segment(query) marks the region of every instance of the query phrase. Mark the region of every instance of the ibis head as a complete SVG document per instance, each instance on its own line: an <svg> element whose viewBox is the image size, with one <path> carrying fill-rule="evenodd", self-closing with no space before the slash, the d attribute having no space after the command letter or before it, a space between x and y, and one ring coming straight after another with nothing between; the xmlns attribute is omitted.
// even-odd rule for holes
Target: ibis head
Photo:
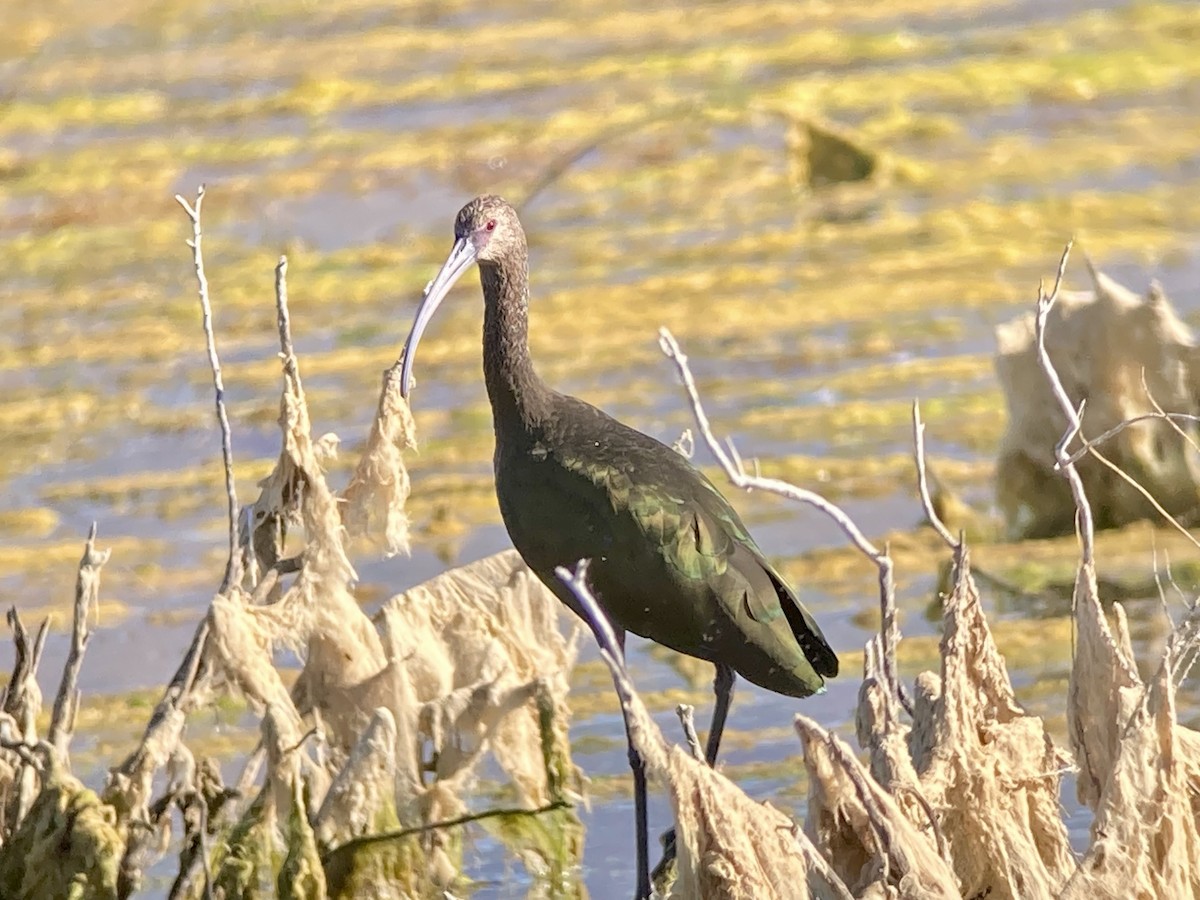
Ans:
<svg viewBox="0 0 1200 900"><path fill-rule="evenodd" d="M418 343L441 303L452 287L473 264L478 263L482 267L501 267L510 260L525 259L526 238L515 209L500 196L484 195L474 199L460 210L455 220L453 245L445 262L425 290L405 345L401 383L402 395L408 400L412 372Z"/></svg>

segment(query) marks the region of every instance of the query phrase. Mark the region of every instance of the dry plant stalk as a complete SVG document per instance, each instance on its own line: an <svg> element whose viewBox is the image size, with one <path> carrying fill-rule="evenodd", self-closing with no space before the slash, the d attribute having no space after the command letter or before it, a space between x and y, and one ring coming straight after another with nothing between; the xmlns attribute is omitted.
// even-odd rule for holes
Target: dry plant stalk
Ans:
<svg viewBox="0 0 1200 900"><path fill-rule="evenodd" d="M96 551L95 544L97 525L92 523L78 569L73 616L72 639L52 714L48 738L60 759L65 760L77 717L81 693L77 686L83 658L92 633L88 628L87 619L92 609L98 609L98 600L101 569L111 556L111 550Z"/></svg>
<svg viewBox="0 0 1200 900"><path fill-rule="evenodd" d="M894 797L875 781L838 737L829 733L809 718L797 715L795 725L804 747L805 764L811 778L806 828L821 856L831 861L831 868L848 884L854 897L936 898L951 900L962 896L950 864L939 854L937 845L912 822Z"/></svg>
<svg viewBox="0 0 1200 900"><path fill-rule="evenodd" d="M78 568L71 642L56 696L46 742L37 740L36 721L43 699L35 678L47 635L47 619L31 641L14 606L8 615L17 651L13 672L3 694L0 724L0 763L0 896L26 900L52 896L117 897L120 863L124 853L124 837L116 826L116 813L70 774L67 752L75 723L80 696L78 678L90 636L86 618L98 602L99 574L111 553L95 549L96 525L92 524Z"/></svg>
<svg viewBox="0 0 1200 900"><path fill-rule="evenodd" d="M0 744L3 748L4 802L3 814L5 825L11 829L20 824L29 810L38 787L38 762L30 750L38 745L37 720L42 708L42 693L37 681L37 672L47 637L49 620L44 619L35 636L30 637L15 606L8 611L8 623L13 633L16 655L12 671L0 702Z"/></svg>
<svg viewBox="0 0 1200 900"><path fill-rule="evenodd" d="M1047 332L1071 248L1067 245L1052 292L1039 291L1035 325L1039 363L1068 429L1055 448L1056 469L1068 482L1075 505L1081 558L1073 601L1077 640L1069 685L1068 720L1073 747L1080 762L1079 798L1097 810L1092 826L1092 842L1063 893L1063 898L1144 896L1169 898L1200 895L1200 734L1178 724L1175 714L1174 678L1178 663L1192 657L1195 650L1194 607L1181 627L1176 627L1153 680L1146 686L1135 668L1126 618L1120 604L1114 607L1115 634L1107 623L1098 597L1094 553L1094 521L1087 487L1074 458L1065 449L1082 430L1081 411L1073 405L1047 349ZM1181 526L1162 511L1176 528Z"/></svg>
<svg viewBox="0 0 1200 900"><path fill-rule="evenodd" d="M1063 900L1117 899L1131 896L1165 898L1200 896L1200 830L1197 819L1197 793L1200 788L1200 747L1194 734L1178 725L1175 716L1175 654L1169 649L1122 735L1118 752L1093 823L1093 841L1061 896Z"/></svg>
<svg viewBox="0 0 1200 900"><path fill-rule="evenodd" d="M207 656L208 627L206 618L199 625L188 650L153 713L140 742L124 761L110 770L104 792L104 801L117 808L122 826L136 823L137 837L128 839L122 877L130 886L139 883L142 847L158 829L150 825L150 801L154 777L179 753L188 712L205 702L209 695ZM232 589L241 576L238 531L238 506L233 475L232 436L224 400L224 388L212 322L212 314L202 250L203 235L201 217L205 189L201 184L193 205L177 194L175 199L185 211L191 224L192 236L187 242L192 252L207 353L213 379L215 408L221 435L229 530L229 554L221 587L222 592Z"/></svg>

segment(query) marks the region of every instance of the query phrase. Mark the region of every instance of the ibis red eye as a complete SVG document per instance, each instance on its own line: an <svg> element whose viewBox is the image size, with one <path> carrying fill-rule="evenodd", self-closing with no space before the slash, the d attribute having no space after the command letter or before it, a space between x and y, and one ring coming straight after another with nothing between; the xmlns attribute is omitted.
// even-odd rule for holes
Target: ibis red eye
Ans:
<svg viewBox="0 0 1200 900"><path fill-rule="evenodd" d="M488 220L485 226L486 231L490 232L494 231L496 226L496 222L493 218L493 220Z"/></svg>

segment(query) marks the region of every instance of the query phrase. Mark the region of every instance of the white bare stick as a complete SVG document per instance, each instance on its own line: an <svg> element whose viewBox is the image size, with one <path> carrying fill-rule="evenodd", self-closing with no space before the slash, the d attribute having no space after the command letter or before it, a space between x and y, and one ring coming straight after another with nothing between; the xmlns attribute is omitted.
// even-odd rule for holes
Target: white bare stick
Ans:
<svg viewBox="0 0 1200 900"><path fill-rule="evenodd" d="M682 726L688 746L693 758L702 763L706 763L705 754L697 733L694 718L694 707L688 704L678 704L675 709Z"/></svg>
<svg viewBox="0 0 1200 900"><path fill-rule="evenodd" d="M1061 257L1052 291L1047 295L1043 283L1039 284L1035 321L1035 331L1038 361L1048 380L1052 393L1069 423L1067 430L1055 447L1056 468L1067 478L1077 511L1077 529L1081 551L1081 564L1094 567L1094 520L1081 477L1066 450L1067 445L1078 435L1082 427L1081 412L1070 400L1046 349L1045 338L1049 314L1058 297L1073 244L1072 240L1066 246Z"/></svg>
<svg viewBox="0 0 1200 900"><path fill-rule="evenodd" d="M206 191L202 184L198 189L194 207L179 194L174 197L187 214L192 225L192 238L186 242L192 250L208 356L213 378L216 411L222 438L222 447L228 508L229 534L229 556L220 593L226 593L241 578L241 559L238 535L239 529L239 512L234 479L231 429L226 410L223 381L212 322L212 314L202 252L201 208Z"/></svg>
<svg viewBox="0 0 1200 900"><path fill-rule="evenodd" d="M914 399L912 410L914 449L920 499L925 513L930 524L947 545L953 550L960 546L960 541L954 538L935 511L928 485L924 443L924 433L925 427L920 415L919 400Z"/></svg>
<svg viewBox="0 0 1200 900"><path fill-rule="evenodd" d="M1137 415L1124 420L1097 437L1084 441L1080 448L1067 457L1067 461L1072 463L1077 462L1094 448L1102 444L1133 424L1149 420L1164 420L1173 425L1186 440L1194 445L1193 439L1180 429L1176 423L1182 422L1191 423L1200 423L1200 416L1181 413L1168 413L1161 411ZM1151 396L1150 402L1155 403Z"/></svg>
<svg viewBox="0 0 1200 900"><path fill-rule="evenodd" d="M632 694L632 686L628 679L623 651L609 621L587 585L587 576L590 560L582 559L577 563L574 572L562 566L556 567L555 574L571 591L587 613L587 622L592 628L601 653L612 672L617 691L624 704Z"/></svg>
<svg viewBox="0 0 1200 900"><path fill-rule="evenodd" d="M84 654L91 636L87 621L89 612L98 605L100 570L110 557L111 550L97 551L95 547L97 524L92 522L78 570L74 606L72 639L53 709L47 741L52 745L61 760L65 760L77 717L80 695L77 685Z"/></svg>
<svg viewBox="0 0 1200 900"><path fill-rule="evenodd" d="M1192 544L1196 549L1200 551L1200 542L1173 516L1164 508L1148 489L1093 447L1089 446L1088 451L1093 457L1138 492L1155 510L1162 518Z"/></svg>
<svg viewBox="0 0 1200 900"><path fill-rule="evenodd" d="M895 671L895 649L901 637L897 620L894 591L894 567L890 556L873 545L849 516L840 507L818 494L785 481L748 474L735 448L731 454L716 437L704 409L685 355L668 328L659 328L660 346L664 354L674 362L685 387L701 436L733 484L747 491L762 490L814 507L832 519L851 542L876 565L879 572L881 616L881 637L885 677L906 711L912 713L912 702Z"/></svg>
<svg viewBox="0 0 1200 900"><path fill-rule="evenodd" d="M1200 423L1200 416L1176 413L1167 413L1158 402L1154 396L1147 382L1145 366L1141 368L1140 375L1140 382L1148 400L1157 412L1171 427L1195 452L1200 453L1200 446L1194 438L1180 427L1179 422Z"/></svg>

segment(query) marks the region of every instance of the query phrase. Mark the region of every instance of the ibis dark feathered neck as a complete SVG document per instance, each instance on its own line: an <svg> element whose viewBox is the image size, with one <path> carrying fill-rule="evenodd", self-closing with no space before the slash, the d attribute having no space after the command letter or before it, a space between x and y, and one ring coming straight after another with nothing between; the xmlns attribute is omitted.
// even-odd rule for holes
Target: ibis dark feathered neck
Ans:
<svg viewBox="0 0 1200 900"><path fill-rule="evenodd" d="M455 225L455 241L446 261L427 287L417 310L405 348L401 379L402 393L407 400L416 349L422 335L444 297L472 264L478 264L485 303L483 354L486 385L493 408L497 439L530 434L550 416L557 396L547 388L534 371L528 347L528 245L515 209L500 197L486 195L469 202L458 214Z"/></svg>
<svg viewBox="0 0 1200 900"><path fill-rule="evenodd" d="M534 369L528 346L528 260L524 247L514 248L501 259L479 263L480 277L485 303L483 342L483 365L487 390L494 414L497 433L511 420L527 427L543 420L548 410L549 390Z"/></svg>

